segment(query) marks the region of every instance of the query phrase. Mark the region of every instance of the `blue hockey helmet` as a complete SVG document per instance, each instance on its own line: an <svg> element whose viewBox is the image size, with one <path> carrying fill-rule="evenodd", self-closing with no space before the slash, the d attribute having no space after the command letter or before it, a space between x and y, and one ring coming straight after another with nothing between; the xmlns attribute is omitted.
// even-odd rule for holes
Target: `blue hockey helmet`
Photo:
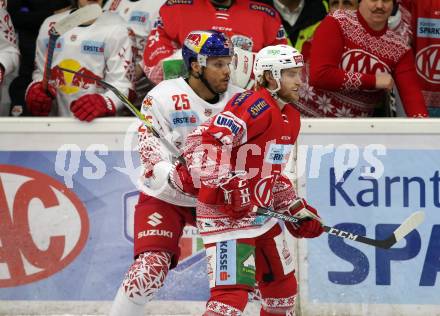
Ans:
<svg viewBox="0 0 440 316"><path fill-rule="evenodd" d="M220 32L212 30L206 31L198 31L193 31L188 34L184 41L182 49L182 54L185 65L187 69L191 69L191 63L193 60L198 62L202 66L206 67L206 62L208 57L233 57L233 45L229 38L224 34Z"/></svg>

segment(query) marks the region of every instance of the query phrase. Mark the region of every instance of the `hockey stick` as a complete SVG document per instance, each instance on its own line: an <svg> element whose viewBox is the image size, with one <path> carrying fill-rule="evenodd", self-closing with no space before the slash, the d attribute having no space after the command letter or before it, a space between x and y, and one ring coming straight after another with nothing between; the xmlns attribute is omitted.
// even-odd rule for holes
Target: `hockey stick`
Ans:
<svg viewBox="0 0 440 316"><path fill-rule="evenodd" d="M95 77L88 75L83 74L67 68L59 67L60 70L68 72L79 76L85 78L92 80L104 87L113 92L118 99L139 119L143 122L148 129L152 132L155 137L159 138L171 153L182 163L186 165L186 163L184 159L181 155L179 150L170 142L166 138L162 137L159 133L154 127L142 114L130 100L121 92L117 88L110 84L100 78Z"/></svg>
<svg viewBox="0 0 440 316"><path fill-rule="evenodd" d="M97 18L101 15L102 9L100 5L96 4L91 4L78 9L56 23L49 31L49 38L48 45L45 62L42 84L45 91L47 91L47 87L51 76L51 71L53 56L56 44L57 39L65 33L75 27Z"/></svg>
<svg viewBox="0 0 440 316"><path fill-rule="evenodd" d="M410 215L388 238L381 240L374 239L354 234L343 230L328 226L323 225L324 231L329 234L337 237L344 238L366 244L385 249L389 249L395 244L402 239L423 222L424 218L424 212L418 211ZM259 207L256 212L258 214L276 218L285 221L299 224L304 220L291 215L282 214L267 208Z"/></svg>

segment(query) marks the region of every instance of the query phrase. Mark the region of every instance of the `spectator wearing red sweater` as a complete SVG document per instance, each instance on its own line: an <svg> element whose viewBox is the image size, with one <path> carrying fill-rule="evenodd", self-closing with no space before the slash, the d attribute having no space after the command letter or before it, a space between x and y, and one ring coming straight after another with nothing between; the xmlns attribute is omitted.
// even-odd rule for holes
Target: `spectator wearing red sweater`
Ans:
<svg viewBox="0 0 440 316"><path fill-rule="evenodd" d="M413 46L415 54L417 74L422 87L422 91L431 117L440 117L440 74L439 76L440 63L439 59L440 53L440 39L439 35L440 29L440 0L418 0L412 2L412 17L413 37Z"/></svg>
<svg viewBox="0 0 440 316"><path fill-rule="evenodd" d="M388 29L388 19L393 9L393 0L362 0L357 11L338 10L328 16L323 20L315 33L312 45L310 64L310 81L302 88L297 106L304 116L321 117L360 117L383 116L385 106L386 95L396 83L407 117L426 117L428 113L416 76L414 58L410 48L402 35Z"/></svg>

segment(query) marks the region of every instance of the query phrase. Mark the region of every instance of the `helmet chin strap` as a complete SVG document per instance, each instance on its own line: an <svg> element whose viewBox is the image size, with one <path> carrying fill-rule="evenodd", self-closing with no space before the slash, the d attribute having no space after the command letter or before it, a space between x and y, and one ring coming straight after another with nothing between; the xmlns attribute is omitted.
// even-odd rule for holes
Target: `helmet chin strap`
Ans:
<svg viewBox="0 0 440 316"><path fill-rule="evenodd" d="M202 72L197 74L199 76L196 76L192 75L197 79L199 79L208 89L214 96L220 96L220 93L217 92L213 90L213 89L209 83L204 76L204 71L205 67L202 67Z"/></svg>
<svg viewBox="0 0 440 316"><path fill-rule="evenodd" d="M275 80L277 85L278 86L274 89L265 88L271 93L271 95L277 102L280 106L280 108L283 108L287 103L291 103L290 102L283 100L278 94L278 92L281 88L280 79L276 78Z"/></svg>

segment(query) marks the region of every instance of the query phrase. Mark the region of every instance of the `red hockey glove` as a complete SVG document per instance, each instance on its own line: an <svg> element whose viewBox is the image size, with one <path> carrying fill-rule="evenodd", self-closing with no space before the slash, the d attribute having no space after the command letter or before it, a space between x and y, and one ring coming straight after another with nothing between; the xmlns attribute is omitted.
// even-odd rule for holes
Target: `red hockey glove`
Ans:
<svg viewBox="0 0 440 316"><path fill-rule="evenodd" d="M41 81L33 83L28 89L25 100L29 110L33 116L48 116L51 110L52 106L52 102L56 95L56 90L53 86L48 84L46 92L44 88Z"/></svg>
<svg viewBox="0 0 440 316"><path fill-rule="evenodd" d="M250 199L250 192L249 183L247 179L243 177L244 173L242 172L238 172L234 174L230 178L226 179L220 184L220 188L224 196L224 203L219 210L224 213L230 217L235 219L239 219L245 216L252 211L253 206Z"/></svg>
<svg viewBox="0 0 440 316"><path fill-rule="evenodd" d="M115 107L113 103L110 99L99 94L86 94L71 103L70 109L76 118L82 121L87 121L89 122L98 117L109 116L115 115L116 111Z"/></svg>
<svg viewBox="0 0 440 316"><path fill-rule="evenodd" d="M304 220L300 224L286 223L286 227L292 235L298 238L312 238L320 236L324 230L320 221L320 218L318 214L316 209L307 204L305 200L301 198L294 201L289 207L288 214ZM310 217L315 217L311 219Z"/></svg>
<svg viewBox="0 0 440 316"><path fill-rule="evenodd" d="M177 188L184 193L195 196L199 195L198 194L198 189L195 188L191 175L188 170L187 167L178 161L174 165L172 170L170 173L170 179L173 185Z"/></svg>

